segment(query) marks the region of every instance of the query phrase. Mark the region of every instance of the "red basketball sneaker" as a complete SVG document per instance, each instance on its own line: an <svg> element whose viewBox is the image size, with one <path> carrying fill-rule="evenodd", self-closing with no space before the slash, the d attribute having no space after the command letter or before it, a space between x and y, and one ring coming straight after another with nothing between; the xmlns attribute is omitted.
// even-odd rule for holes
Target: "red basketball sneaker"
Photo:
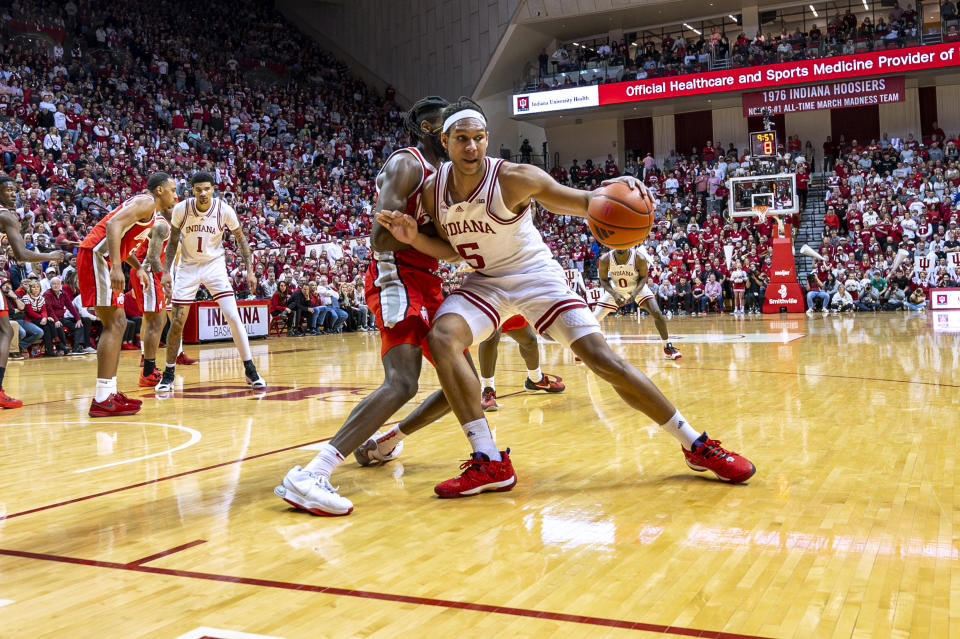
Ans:
<svg viewBox="0 0 960 639"><path fill-rule="evenodd" d="M153 387L161 381L162 376L159 370L155 369L149 376L140 375L138 383L139 387Z"/></svg>
<svg viewBox="0 0 960 639"><path fill-rule="evenodd" d="M502 461L492 461L485 455L481 453L473 453L470 459L465 461L460 467L463 471L459 476L435 485L435 493L442 498L455 498L473 496L486 491L503 492L511 490L517 481L509 456L509 449L501 451Z"/></svg>
<svg viewBox="0 0 960 639"><path fill-rule="evenodd" d="M120 391L116 391L113 396L120 402L128 406L133 407L139 408L142 404L142 400L128 397Z"/></svg>
<svg viewBox="0 0 960 639"><path fill-rule="evenodd" d="M185 352L180 352L176 359L176 365L192 365L198 361L194 359L187 356Z"/></svg>
<svg viewBox="0 0 960 639"><path fill-rule="evenodd" d="M131 405L124 402L118 397L118 394L111 394L105 401L99 402L92 400L89 412L89 417L106 417L132 415L136 413L140 410L140 405Z"/></svg>
<svg viewBox="0 0 960 639"><path fill-rule="evenodd" d="M554 375L550 375L543 373L540 381L535 383L528 378L525 379L524 388L527 392L536 392L559 393L565 391L565 386L562 382L562 378Z"/></svg>
<svg viewBox="0 0 960 639"><path fill-rule="evenodd" d="M5 393L1 387L0 389L0 408L7 409L19 408L24 404L21 400L12 398Z"/></svg>
<svg viewBox="0 0 960 639"><path fill-rule="evenodd" d="M719 440L709 440L705 431L693 444L693 452L682 449L688 466L698 472L711 471L721 480L733 483L742 483L754 475L756 471L754 464L744 457L734 452L722 448Z"/></svg>
<svg viewBox="0 0 960 639"><path fill-rule="evenodd" d="M678 349L668 342L664 349L665 358L669 360L675 360L679 359L683 356Z"/></svg>
<svg viewBox="0 0 960 639"><path fill-rule="evenodd" d="M500 410L496 400L496 393L494 389L488 387L483 389L481 400L481 407L484 412L494 412Z"/></svg>

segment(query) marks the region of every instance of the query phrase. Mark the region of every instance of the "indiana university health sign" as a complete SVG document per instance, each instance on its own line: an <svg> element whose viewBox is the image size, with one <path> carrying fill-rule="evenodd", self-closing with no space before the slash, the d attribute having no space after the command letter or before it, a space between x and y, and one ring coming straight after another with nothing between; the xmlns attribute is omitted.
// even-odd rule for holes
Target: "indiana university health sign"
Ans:
<svg viewBox="0 0 960 639"><path fill-rule="evenodd" d="M708 72L700 74L682 75L513 95L513 115L521 115L702 94L751 90L819 82L824 83L847 79L950 67L960 65L960 47L955 43L943 44L869 52L845 56L781 63L772 65Z"/></svg>

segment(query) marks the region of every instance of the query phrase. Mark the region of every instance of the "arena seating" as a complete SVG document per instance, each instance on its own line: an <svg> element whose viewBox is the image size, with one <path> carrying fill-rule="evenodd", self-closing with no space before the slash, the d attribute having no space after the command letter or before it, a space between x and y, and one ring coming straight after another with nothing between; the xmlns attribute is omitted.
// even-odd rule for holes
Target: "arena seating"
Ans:
<svg viewBox="0 0 960 639"><path fill-rule="evenodd" d="M156 5L85 0L61 5L21 0L3 15L0 45L0 147L3 170L22 183L24 214L33 222L25 238L30 246L72 249L104 213L143 187L146 174L162 168L177 178L185 194L188 175L202 167L215 175L219 192L237 208L256 253L259 290L248 292L232 246L227 254L238 295L271 298L279 278L294 282L326 276L341 293L341 304L362 312L362 275L370 256L367 237L377 169L389 153L408 143L391 90L380 96L350 74L350 70L262 4L249 1L243 11L218 11L218 0L200 5L182 0ZM956 216L958 141L940 133L932 141L881 141L837 148L825 203L839 213L825 237L823 251L828 260L817 272L821 279L862 279L888 265L899 245L920 253L933 246L944 255L958 242L949 229ZM631 161L624 170L643 179L662 199L650 247L657 260L650 284L727 273L722 246L728 241L756 274L756 286L763 286L771 224L728 223L722 175L747 170L742 153L716 145L691 156L670 156L659 166ZM580 221L539 211L544 237L561 263L595 278L599 247ZM621 171L611 159L603 164L551 168L558 181L587 188ZM8 260L1 275L19 294L30 272L42 281L71 268L64 264L45 274L45 265L20 265ZM910 288L957 280L956 270L947 263L942 272L910 280ZM730 54L744 63L759 60L750 43L738 43ZM923 216L922 232L909 230L900 219L906 209ZM448 288L457 285L460 272L449 266L442 272ZM782 159L783 170L798 169L796 149ZM687 311L678 295L670 310ZM17 37L45 32L50 39ZM868 208L881 214L871 226ZM827 43L845 32L827 33ZM803 46L790 55L807 55Z"/></svg>

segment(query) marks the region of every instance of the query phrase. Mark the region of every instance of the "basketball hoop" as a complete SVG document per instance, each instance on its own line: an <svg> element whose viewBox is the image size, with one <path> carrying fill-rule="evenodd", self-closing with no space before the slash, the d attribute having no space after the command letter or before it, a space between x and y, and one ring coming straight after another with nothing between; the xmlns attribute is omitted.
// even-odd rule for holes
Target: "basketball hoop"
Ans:
<svg viewBox="0 0 960 639"><path fill-rule="evenodd" d="M784 224L781 218L781 214L778 212L770 212L770 206L757 205L752 207L752 210L758 219L758 224L763 224L767 218L772 218L777 223L780 234L782 237L784 234Z"/></svg>

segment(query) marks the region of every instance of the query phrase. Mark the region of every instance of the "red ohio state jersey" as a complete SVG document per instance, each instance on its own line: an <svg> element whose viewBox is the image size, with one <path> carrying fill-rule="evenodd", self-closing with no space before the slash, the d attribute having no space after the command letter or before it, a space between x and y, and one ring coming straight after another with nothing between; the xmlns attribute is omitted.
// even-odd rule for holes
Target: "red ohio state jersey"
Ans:
<svg viewBox="0 0 960 639"><path fill-rule="evenodd" d="M81 242L80 248L90 249L115 260L122 261L137 251L141 243L145 244L156 218L156 215L146 222L137 222L125 231L121 241L120 256L110 256L108 244L106 237L106 223L134 198L131 198L104 216ZM137 197L151 197L147 195L138 195Z"/></svg>
<svg viewBox="0 0 960 639"><path fill-rule="evenodd" d="M428 162L424 158L419 150L413 147L406 147L396 151L388 157L387 162L396 155L402 153L409 153L420 163L422 170L422 176L418 185L407 199L405 213L415 219L420 226L430 223L431 219L422 208L421 201L421 194L423 185L427 178L435 172L435 168ZM411 248L392 252L398 264L428 272L434 272L438 267L438 260ZM374 255L375 259L378 255L375 251ZM379 186L377 192L379 196Z"/></svg>

